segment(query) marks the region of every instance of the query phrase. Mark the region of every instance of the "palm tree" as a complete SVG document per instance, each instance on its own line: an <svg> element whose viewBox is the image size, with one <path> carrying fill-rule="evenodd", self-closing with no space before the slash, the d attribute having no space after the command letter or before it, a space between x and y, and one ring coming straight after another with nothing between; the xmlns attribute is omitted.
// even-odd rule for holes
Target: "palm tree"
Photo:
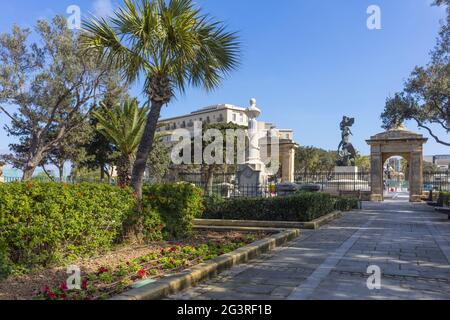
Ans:
<svg viewBox="0 0 450 320"><path fill-rule="evenodd" d="M124 0L124 6L118 9L111 19L95 18L84 23L83 42L87 50L95 50L99 56L120 69L129 83L133 83L141 76L145 78L143 92L147 97L151 106L142 140L139 146L133 169L132 184L138 196L141 197L143 176L148 157L153 147L154 136L162 107L170 102L176 91L183 93L188 86L202 87L209 91L219 86L223 77L237 67L240 50L240 44L235 33L227 32L223 23L214 20L197 9L191 0L172 0L167 3L165 0Z"/></svg>
<svg viewBox="0 0 450 320"><path fill-rule="evenodd" d="M113 143L121 153L117 164L118 182L120 186L129 186L131 181L131 168L145 128L148 110L146 107L140 108L137 99L127 99L122 105L117 104L111 108L107 108L103 103L101 110L93 112L93 117L98 121L97 130Z"/></svg>

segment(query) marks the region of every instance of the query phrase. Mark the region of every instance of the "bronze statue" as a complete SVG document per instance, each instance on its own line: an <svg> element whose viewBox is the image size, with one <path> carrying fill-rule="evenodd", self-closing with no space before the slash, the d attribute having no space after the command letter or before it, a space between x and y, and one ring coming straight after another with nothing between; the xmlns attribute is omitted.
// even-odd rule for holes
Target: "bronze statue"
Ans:
<svg viewBox="0 0 450 320"><path fill-rule="evenodd" d="M339 157L337 162L337 166L355 166L356 162L356 152L354 147L349 141L350 135L353 135L350 129L353 124L355 123L355 119L344 116L342 122L340 123L340 127L342 134L342 139L339 145L338 150L338 155Z"/></svg>

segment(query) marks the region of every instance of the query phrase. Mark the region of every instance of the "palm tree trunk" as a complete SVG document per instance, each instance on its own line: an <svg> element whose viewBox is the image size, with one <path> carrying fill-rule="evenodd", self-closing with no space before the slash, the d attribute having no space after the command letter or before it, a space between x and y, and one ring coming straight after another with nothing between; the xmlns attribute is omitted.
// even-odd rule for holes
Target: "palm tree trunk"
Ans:
<svg viewBox="0 0 450 320"><path fill-rule="evenodd" d="M143 180L146 167L149 155L153 148L153 144L158 121L160 117L160 114L163 104L161 101L155 101L151 100L151 108L148 117L146 126L143 135L142 139L140 143L138 151L136 155L136 159L133 167L131 184L139 200L142 199L142 192Z"/></svg>
<svg viewBox="0 0 450 320"><path fill-rule="evenodd" d="M118 170L118 185L122 187L126 187L130 186L131 178L131 174L132 156L126 154L122 154L118 161L117 172Z"/></svg>

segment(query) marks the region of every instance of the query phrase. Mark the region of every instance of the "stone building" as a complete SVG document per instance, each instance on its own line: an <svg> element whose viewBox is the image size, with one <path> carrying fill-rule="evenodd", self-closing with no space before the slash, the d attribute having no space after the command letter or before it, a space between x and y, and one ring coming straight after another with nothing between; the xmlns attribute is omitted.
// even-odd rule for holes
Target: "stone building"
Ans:
<svg viewBox="0 0 450 320"><path fill-rule="evenodd" d="M213 123L232 123L246 127L247 127L249 119L245 113L246 108L244 108L229 104L219 104L212 106L206 107L185 115L164 119L159 122L160 127L157 132L165 135L176 129L186 129L190 131L194 131L194 122L198 121L199 122L215 124ZM292 129L275 129L278 133L280 139L294 140L294 133ZM272 123L264 122L258 122L259 130L261 132L267 132L276 127ZM166 136L164 141L170 141L170 137Z"/></svg>
<svg viewBox="0 0 450 320"><path fill-rule="evenodd" d="M211 124L230 123L236 124L248 128L249 119L246 113L247 109L237 106L229 104L219 104L197 110L191 113L175 117L163 119L159 123L159 127L156 132L161 135L164 142L169 143L171 140L170 133L177 129L186 129L193 134L194 130L194 123L199 122ZM280 142L279 148L281 169L280 174L282 182L294 182L294 168L295 150L298 146L294 141L294 133L292 129L278 129L273 123L257 121L258 131L261 136L266 136L276 134Z"/></svg>

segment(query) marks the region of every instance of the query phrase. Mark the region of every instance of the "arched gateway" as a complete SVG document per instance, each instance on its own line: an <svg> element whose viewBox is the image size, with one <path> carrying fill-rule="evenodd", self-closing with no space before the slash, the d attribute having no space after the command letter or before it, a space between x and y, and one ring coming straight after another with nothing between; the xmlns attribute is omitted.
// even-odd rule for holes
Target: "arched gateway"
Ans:
<svg viewBox="0 0 450 320"><path fill-rule="evenodd" d="M384 201L383 166L387 159L394 156L400 156L407 160L409 165L410 202L420 202L423 190L423 146L428 139L419 134L407 130L402 126L373 136L367 142L371 147L371 201Z"/></svg>

